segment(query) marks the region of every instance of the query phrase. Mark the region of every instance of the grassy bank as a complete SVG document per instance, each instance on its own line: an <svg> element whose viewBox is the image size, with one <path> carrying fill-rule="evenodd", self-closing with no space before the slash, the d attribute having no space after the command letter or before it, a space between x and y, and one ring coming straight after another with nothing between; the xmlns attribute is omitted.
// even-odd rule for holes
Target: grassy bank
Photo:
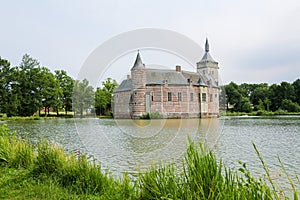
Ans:
<svg viewBox="0 0 300 200"><path fill-rule="evenodd" d="M127 174L118 179L113 178L111 174L100 169L100 164L90 163L85 155L80 155L66 154L63 148L56 144L51 144L46 141L41 141L36 144L31 144L26 141L19 139L13 134L8 131L6 126L0 125L0 199L283 199L287 197L283 189L278 186L268 175L268 169L258 151L258 155L262 162L266 172L266 176L261 178L255 178L242 162L239 170L233 170L228 168L223 165L222 161L217 161L215 155L201 144L197 145L191 142L187 149L181 169L177 169L171 164L163 164L159 166L150 167L147 171L139 174L136 180L131 180ZM298 195L296 187L287 174L287 179L290 180L290 184L294 199L298 199Z"/></svg>
<svg viewBox="0 0 300 200"><path fill-rule="evenodd" d="M25 117L17 116L8 117L5 115L0 115L0 121L12 121L29 120L34 120L49 119L66 118L72 118L73 116L72 114L68 114L68 115L63 114L57 115L52 113L48 115L41 114L40 116L37 115Z"/></svg>
<svg viewBox="0 0 300 200"><path fill-rule="evenodd" d="M270 111L253 111L248 113L246 112L239 112L229 111L225 111L221 112L221 115L224 116L278 116L283 115L281 116L288 115L299 115L300 117L300 112L290 112L279 110L281 111L274 111L276 112Z"/></svg>

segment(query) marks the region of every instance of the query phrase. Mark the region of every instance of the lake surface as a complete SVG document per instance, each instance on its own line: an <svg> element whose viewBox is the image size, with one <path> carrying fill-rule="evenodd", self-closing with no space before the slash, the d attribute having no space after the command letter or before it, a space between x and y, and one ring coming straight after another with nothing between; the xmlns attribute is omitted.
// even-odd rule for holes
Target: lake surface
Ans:
<svg viewBox="0 0 300 200"><path fill-rule="evenodd" d="M273 178L280 178L280 168L277 159L278 154L288 170L292 174L300 175L300 117L285 117L264 118L252 117L227 117L208 119L184 119L140 120L88 119L63 119L28 121L22 121L8 122L9 128L17 131L20 136L28 139L34 141L44 137L52 141L57 142L65 147L67 151L79 151L84 152L94 156L101 164L104 168L108 167L112 171L117 174L123 171L134 173L146 168L152 163L162 161L170 161L180 165L185 152L188 135L194 141L203 140L214 151L218 158L222 158L227 166L239 168L238 160L246 162L248 167L255 173L259 174L263 173L262 167L252 145L252 141L256 144L264 159L271 169Z"/></svg>

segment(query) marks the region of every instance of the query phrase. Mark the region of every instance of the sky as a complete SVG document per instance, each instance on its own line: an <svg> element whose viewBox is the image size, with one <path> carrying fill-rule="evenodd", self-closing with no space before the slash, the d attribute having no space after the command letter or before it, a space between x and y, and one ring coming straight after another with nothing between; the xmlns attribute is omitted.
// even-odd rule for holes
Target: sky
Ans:
<svg viewBox="0 0 300 200"><path fill-rule="evenodd" d="M224 85L232 81L238 83L258 83L265 82L270 84L284 81L293 82L300 77L300 0L260 0L242 1L232 0L222 1L188 0L184 1L174 0L157 1L153 0L112 0L108 1L98 0L50 0L39 1L35 0L22 1L12 0L8 1L0 0L1 9L0 16L1 21L0 38L0 57L10 61L13 66L20 64L23 55L28 54L53 71L57 69L66 70L72 77L76 78L84 62L97 47L114 36L130 31L143 28L151 28L171 30L184 35L204 47L205 38L209 37L210 52L214 59L219 62L221 80ZM112 63L116 68L107 71L106 75L119 80L120 74L124 77L134 62L135 53L131 53ZM147 57L147 52L140 52L145 65L153 63L152 57ZM154 64L163 63L163 54ZM203 52L199 52L199 61L203 55ZM174 61L174 65L180 61Z"/></svg>

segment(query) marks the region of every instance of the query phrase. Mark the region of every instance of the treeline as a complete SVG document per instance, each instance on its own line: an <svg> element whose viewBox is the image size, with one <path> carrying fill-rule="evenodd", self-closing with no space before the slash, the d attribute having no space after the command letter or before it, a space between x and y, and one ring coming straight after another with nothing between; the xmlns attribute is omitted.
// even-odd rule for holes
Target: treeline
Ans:
<svg viewBox="0 0 300 200"><path fill-rule="evenodd" d="M224 95L226 99L226 106L228 111L241 112L264 111L279 111L296 112L300 112L300 78L291 83L285 82L281 82L281 84L273 84L269 86L267 83L254 84L250 84L244 83L239 85L233 82L230 83L224 87L226 94Z"/></svg>
<svg viewBox="0 0 300 200"><path fill-rule="evenodd" d="M59 111L64 111L66 116L70 110L81 115L88 110L95 112L98 114L111 113L111 98L112 92L118 84L110 78L103 82L103 86L95 91L94 90L87 80L80 81L74 79L68 75L66 71L62 70L55 70L53 74L47 67L41 66L39 62L25 53L19 66L11 66L9 61L0 57L0 113L5 114L9 117L12 116L31 116L36 113L40 114L49 114L50 109L59 115Z"/></svg>

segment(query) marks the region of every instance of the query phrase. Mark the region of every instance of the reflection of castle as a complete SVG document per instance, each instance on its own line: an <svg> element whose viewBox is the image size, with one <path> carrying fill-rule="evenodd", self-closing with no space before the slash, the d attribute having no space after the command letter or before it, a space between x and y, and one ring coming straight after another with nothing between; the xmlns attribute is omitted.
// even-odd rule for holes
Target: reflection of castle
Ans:
<svg viewBox="0 0 300 200"><path fill-rule="evenodd" d="M143 64L139 52L137 55L134 65L131 69L131 79L129 75L126 80L123 80L119 87L115 90L113 100L114 101L113 112L115 118L130 118L139 119L143 114L157 112L164 118L185 118L208 117L214 117L219 116L219 98L218 75L218 63L214 61L209 52L209 45L206 38L205 53L200 62L197 63L197 72L182 71L180 66L176 66L176 70L149 69Z"/></svg>

